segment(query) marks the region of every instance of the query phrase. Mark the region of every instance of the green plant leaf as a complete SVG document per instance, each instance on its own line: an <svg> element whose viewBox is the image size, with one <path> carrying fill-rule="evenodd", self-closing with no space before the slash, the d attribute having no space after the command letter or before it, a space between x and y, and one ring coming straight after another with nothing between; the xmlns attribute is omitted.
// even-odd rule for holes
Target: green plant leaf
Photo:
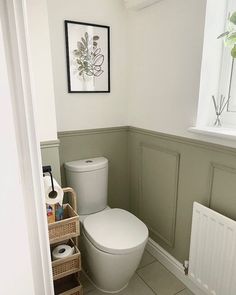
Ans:
<svg viewBox="0 0 236 295"><path fill-rule="evenodd" d="M84 48L84 46L82 42L78 41L77 44L78 51L79 50L83 50Z"/></svg>
<svg viewBox="0 0 236 295"><path fill-rule="evenodd" d="M92 71L88 70L87 70L86 74L89 76L93 76L94 74Z"/></svg>
<svg viewBox="0 0 236 295"><path fill-rule="evenodd" d="M231 54L233 58L236 58L236 46L235 44L232 50L231 49Z"/></svg>
<svg viewBox="0 0 236 295"><path fill-rule="evenodd" d="M229 32L228 30L227 32L225 32L218 36L217 39L224 38L222 37L228 36Z"/></svg>
<svg viewBox="0 0 236 295"><path fill-rule="evenodd" d="M233 33L229 35L225 38L225 45L228 46L234 46L236 43L236 33Z"/></svg>
<svg viewBox="0 0 236 295"><path fill-rule="evenodd" d="M78 50L74 50L73 53L75 56L79 56L79 51Z"/></svg>
<svg viewBox="0 0 236 295"><path fill-rule="evenodd" d="M230 17L230 22L234 24L235 26L236 24L236 10Z"/></svg>
<svg viewBox="0 0 236 295"><path fill-rule="evenodd" d="M81 39L83 43L85 48L87 47L87 41L82 37Z"/></svg>

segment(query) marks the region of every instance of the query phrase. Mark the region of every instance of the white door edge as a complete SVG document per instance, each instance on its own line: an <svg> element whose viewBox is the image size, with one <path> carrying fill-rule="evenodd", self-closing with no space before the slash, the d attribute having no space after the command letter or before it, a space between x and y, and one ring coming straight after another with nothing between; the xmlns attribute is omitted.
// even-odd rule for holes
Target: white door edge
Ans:
<svg viewBox="0 0 236 295"><path fill-rule="evenodd" d="M32 95L29 55L27 49L27 33L25 15L25 0L0 0L0 20L2 25L4 44L6 55L7 69L11 94L11 103L14 110L14 124L18 149L18 156L21 169L20 171L21 183L24 194L24 204L26 216L29 241L33 280L35 295L54 295L53 286L52 273L50 259L50 250L48 240L48 236L47 221L45 211L45 205L43 199L43 189L41 159L39 141L37 137L35 125L34 106Z"/></svg>

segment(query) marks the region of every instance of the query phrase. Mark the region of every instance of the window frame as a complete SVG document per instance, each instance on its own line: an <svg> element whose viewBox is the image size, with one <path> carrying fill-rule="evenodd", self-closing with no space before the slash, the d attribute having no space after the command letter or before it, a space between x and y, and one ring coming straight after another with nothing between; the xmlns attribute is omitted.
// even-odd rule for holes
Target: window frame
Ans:
<svg viewBox="0 0 236 295"><path fill-rule="evenodd" d="M219 82L218 98L219 98L221 94L225 96L227 100L228 98L232 89L232 85L233 83L232 79L233 73L236 69L236 63L235 59L232 58L231 53L231 48L223 46L222 54L221 69L220 77ZM225 110L222 114L222 120L226 126L231 126L231 128L236 128L236 95L233 100L234 101L230 100ZM232 12L236 11L236 1L234 0L227 0L227 7L225 23L225 32L227 29L228 17ZM234 92L236 92L236 80L235 83L235 88Z"/></svg>
<svg viewBox="0 0 236 295"><path fill-rule="evenodd" d="M214 95L216 99L219 99L221 94L227 96L227 85L229 85L230 77L228 69L231 69L231 63L232 61L230 53L230 48L225 47L222 39L220 40L216 38L225 31L228 12L233 0L207 0L205 23L202 59L200 82L197 117L195 127L199 129L216 128L214 125L216 115L213 103L212 96ZM227 107L220 117L223 124L223 130L225 127L236 131L236 116L235 112L227 112ZM222 61L231 61L228 67L227 62ZM223 57L228 54L229 59Z"/></svg>

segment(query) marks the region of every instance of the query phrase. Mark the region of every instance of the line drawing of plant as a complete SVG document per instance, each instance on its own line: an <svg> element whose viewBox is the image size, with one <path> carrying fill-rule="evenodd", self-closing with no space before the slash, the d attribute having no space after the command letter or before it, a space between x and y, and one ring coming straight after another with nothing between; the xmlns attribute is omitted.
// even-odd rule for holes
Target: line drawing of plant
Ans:
<svg viewBox="0 0 236 295"><path fill-rule="evenodd" d="M82 40L77 42L77 49L73 50L73 64L75 65L76 69L76 74L77 74L85 80L86 80L86 77L100 77L104 72L102 68L102 66L104 62L104 56L101 49L98 45L98 42L100 38L98 35L90 36L89 36L88 32L85 32L84 36L80 39Z"/></svg>

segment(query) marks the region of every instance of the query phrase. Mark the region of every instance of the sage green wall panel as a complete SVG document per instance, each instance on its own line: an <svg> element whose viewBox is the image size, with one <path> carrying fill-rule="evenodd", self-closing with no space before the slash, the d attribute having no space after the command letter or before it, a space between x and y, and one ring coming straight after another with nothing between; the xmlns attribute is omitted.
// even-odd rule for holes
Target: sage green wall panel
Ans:
<svg viewBox="0 0 236 295"><path fill-rule="evenodd" d="M236 170L226 166L218 165L214 163L212 166L212 184L211 189L210 202L209 207L231 218L236 220L236 209L235 211L236 205Z"/></svg>
<svg viewBox="0 0 236 295"><path fill-rule="evenodd" d="M131 127L129 129L129 149L130 171L130 185L131 211L144 220L148 220L149 214L153 214L151 207L141 212L139 209L140 197L140 178L144 172L151 174L152 168L143 167L139 164L141 160L140 145L157 146L163 150L170 150L180 155L178 183L175 234L175 238L173 248L170 244L151 232L151 237L172 255L181 262L189 258L189 247L191 230L192 210L193 202L196 201L209 207L214 206L215 210L222 212L227 216L232 217L236 216L236 207L234 195L236 195L235 184L235 176L232 172L236 167L236 150L234 149L189 139L159 133ZM157 185L153 180L148 181L149 188L142 192L142 196L143 202L150 200L150 194L158 194L158 200L153 201L153 206L157 207L161 206L165 207L165 214L157 216L152 222L158 228L158 223L163 224L166 220L173 218L173 212L168 203L165 196L166 186ZM168 158L158 162L154 156L154 162L160 165L157 171L152 172L158 175L162 169L165 176L166 170L170 169ZM214 174L214 178L212 182L212 167L213 163L222 166L226 166L229 170L221 172L217 169ZM167 231L162 235L169 236L169 227L162 227L162 231ZM145 156L150 163L154 153L150 150L150 156ZM168 180L168 176L165 177L167 184L173 187L173 181ZM160 182L164 181L162 176Z"/></svg>
<svg viewBox="0 0 236 295"><path fill-rule="evenodd" d="M87 158L98 157L105 156L109 161L109 172L108 195L108 202L111 207L117 207L127 209L129 209L129 184L128 161L128 151L127 147L128 141L128 129L124 127L112 128L81 131L63 132L58 134L60 141L60 159L61 167L62 183L66 184L64 167L64 163L70 161Z"/></svg>
<svg viewBox="0 0 236 295"><path fill-rule="evenodd" d="M176 210L177 196L179 170L179 154L173 151L161 148L155 145L148 145L142 143L140 147L141 151L140 159L141 157L140 188L140 198L138 206L139 208L139 215L143 221L147 224L153 236L162 240L172 248L174 245Z"/></svg>
<svg viewBox="0 0 236 295"><path fill-rule="evenodd" d="M41 142L41 150L42 164L45 165L51 165L52 167L53 176L57 181L60 185L61 181L60 168L59 149L59 141L49 141L45 142Z"/></svg>

